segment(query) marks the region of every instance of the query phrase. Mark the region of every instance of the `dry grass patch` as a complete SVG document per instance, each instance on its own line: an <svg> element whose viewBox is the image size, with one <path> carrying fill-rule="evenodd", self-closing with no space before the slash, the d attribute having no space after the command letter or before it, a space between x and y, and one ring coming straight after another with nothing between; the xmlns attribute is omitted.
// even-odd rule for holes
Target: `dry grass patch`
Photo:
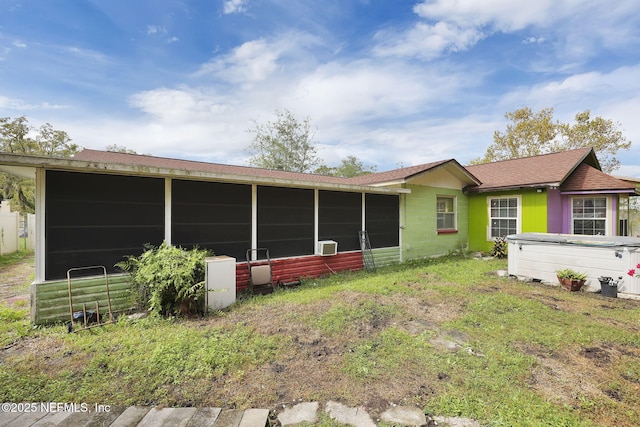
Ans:
<svg viewBox="0 0 640 427"><path fill-rule="evenodd" d="M488 425L563 425L567 426L640 425L640 334L640 302L609 300L597 295L564 292L558 288L500 278L487 272L504 268L504 262L456 258L411 263L380 270L375 276L363 273L338 275L319 280L305 280L301 288L241 300L228 310L204 318L185 320L144 319L66 335L62 327L39 330L10 340L9 346L0 353L0 399L6 401L27 400L60 401L94 400L109 404L156 404L178 406L264 407L277 411L300 401L339 401L350 406L365 406L375 418L392 404L414 405L433 415L470 417Z"/></svg>

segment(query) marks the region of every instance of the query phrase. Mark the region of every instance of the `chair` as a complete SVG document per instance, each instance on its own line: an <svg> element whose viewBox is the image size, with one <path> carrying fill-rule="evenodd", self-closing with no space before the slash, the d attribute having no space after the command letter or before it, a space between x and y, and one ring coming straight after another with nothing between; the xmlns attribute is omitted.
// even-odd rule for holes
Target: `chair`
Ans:
<svg viewBox="0 0 640 427"><path fill-rule="evenodd" d="M268 249L264 248L260 248L256 249L251 249L247 250L246 255L247 264L249 272L249 287L252 293L256 294L258 293L263 295L273 292L273 280L271 263Z"/></svg>

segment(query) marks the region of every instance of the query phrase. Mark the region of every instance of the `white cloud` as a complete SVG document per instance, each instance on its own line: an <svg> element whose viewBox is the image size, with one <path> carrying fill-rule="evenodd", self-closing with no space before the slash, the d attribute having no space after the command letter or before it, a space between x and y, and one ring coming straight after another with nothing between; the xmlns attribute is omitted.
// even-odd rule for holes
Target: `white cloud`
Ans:
<svg viewBox="0 0 640 427"><path fill-rule="evenodd" d="M538 35L524 35L524 44L540 43L551 40L551 46L555 49L554 62L555 69L566 67L565 62L575 65L591 58L602 44L612 49L618 49L622 46L635 47L640 39L637 31L639 23L638 4L633 0L621 0L614 5L600 0L541 0L525 2L509 0L426 0L414 6L413 10L418 19L411 27L399 31L386 30L377 35L378 46L373 49L379 55L414 57L432 59L442 54L467 50L480 41L497 33L509 33L533 31L539 34L542 29L548 34L543 37Z"/></svg>
<svg viewBox="0 0 640 427"><path fill-rule="evenodd" d="M316 62L310 50L318 44L317 40L308 34L292 32L283 34L275 40L259 39L248 41L233 49L229 54L217 57L200 67L195 76L200 78L211 77L224 80L228 82L249 85L264 81L276 74L291 73L302 68L312 67Z"/></svg>
<svg viewBox="0 0 640 427"><path fill-rule="evenodd" d="M146 31L148 35L163 34L167 34L167 29L162 26L152 25L148 25L147 27L147 31Z"/></svg>
<svg viewBox="0 0 640 427"><path fill-rule="evenodd" d="M421 57L425 59L432 59L439 56L445 52L455 52L465 50L474 45L485 36L480 31L474 28L463 28L451 23L440 21L433 25L423 22L419 22L411 29L400 34L395 34L389 31L379 32L375 38L381 42L374 49L374 53L382 56Z"/></svg>
<svg viewBox="0 0 640 427"><path fill-rule="evenodd" d="M545 37L528 37L523 40L523 44L540 44L545 42L546 41Z"/></svg>
<svg viewBox="0 0 640 427"><path fill-rule="evenodd" d="M418 19L405 31L388 29L377 34L372 52L359 51L356 57L350 57L350 46L339 52L310 34L291 31L249 40L203 64L198 71L169 86L136 92L128 98L132 113L127 117L103 119L46 120L69 132L77 143L101 149L115 142L144 153L242 165L247 157L246 149L253 136L245 131L256 121L273 120L273 110L287 108L299 118L309 116L318 130L316 135L321 155L329 163L336 164L347 155L354 155L367 164L376 164L379 170L451 158L464 163L483 154L492 141L493 131L504 129L503 113L525 106L536 109L553 106L558 119L569 122L577 112L589 109L595 114L621 122L629 139L640 141L640 131L635 124L640 100L632 95L640 92L640 66L623 68L606 73L590 71L553 78L533 86L527 82L503 95L491 93L492 87L476 93L472 89L481 85L485 72L481 67L470 71L434 61L426 65L413 58L434 59L443 54L471 49L478 42L496 32L524 28L513 40L518 49L550 49L557 44L557 34L548 29L555 25L576 26L566 14L552 15L566 7L569 2L522 4L515 11L510 2L494 0L485 2L436 0L419 4L415 9ZM238 13L247 3L228 1L229 13ZM565 65L551 59L554 74ZM591 41L575 46L576 52L587 47ZM148 30L161 35L162 26ZM582 6L588 11L594 10L591 2ZM0 107L9 102L0 98Z"/></svg>
<svg viewBox="0 0 640 427"><path fill-rule="evenodd" d="M398 32L387 30L376 35L379 44L373 49L376 54L386 56L394 56L421 57L425 59L432 59L444 53L463 51L475 45L481 40L498 31L507 32L517 31L531 25L543 25L548 18L553 4L551 0L539 0L535 2L514 2L510 0L463 0L457 1L437 0L435 1L425 1L414 6L414 13L420 18L411 28Z"/></svg>
<svg viewBox="0 0 640 427"><path fill-rule="evenodd" d="M556 106L569 110L582 111L586 109L594 109L606 104L615 104L633 98L640 90L640 82L637 78L640 72L640 64L632 67L622 67L607 73L593 71L571 75L559 80L551 80L528 87L523 87L504 94L500 103L504 105L527 105L537 108Z"/></svg>
<svg viewBox="0 0 640 427"><path fill-rule="evenodd" d="M489 26L499 31L511 32L522 29L533 24L543 24L548 20L552 10L562 9L562 1L554 0L539 0L531 2L516 2L512 0L462 0L456 1L442 0L426 1L414 6L414 12L422 18L429 20L440 20L454 23L462 28L477 28Z"/></svg>
<svg viewBox="0 0 640 427"><path fill-rule="evenodd" d="M94 62L104 63L108 61L108 57L102 53L98 51L89 49L80 48L76 46L68 46L61 49L73 55L76 59L87 60Z"/></svg>
<svg viewBox="0 0 640 427"><path fill-rule="evenodd" d="M244 13L247 9L247 0L226 0L223 5L223 13L225 14Z"/></svg>
<svg viewBox="0 0 640 427"><path fill-rule="evenodd" d="M286 104L295 105L315 119L325 128L332 128L332 123L348 123L367 122L374 127L377 120L388 119L399 120L418 111L426 112L434 105L452 96L460 87L462 78L450 70L440 73L434 70L424 70L393 61L389 62L366 60L341 63L335 62L320 66L312 72L302 75L289 94L282 98Z"/></svg>
<svg viewBox="0 0 640 427"><path fill-rule="evenodd" d="M221 77L228 81L235 82L255 82L263 80L277 68L277 61L279 57L279 53L276 46L268 44L265 40L254 40L245 43L235 49L228 55L221 58L217 58L201 67L197 74L201 76L211 74Z"/></svg>
<svg viewBox="0 0 640 427"><path fill-rule="evenodd" d="M3 96L0 96L0 109L14 110L20 113L21 115L21 111L27 110L31 111L38 110L58 110L67 108L66 106L57 104L52 104L48 102L42 102L38 104L31 104L24 101L20 99L14 99Z"/></svg>

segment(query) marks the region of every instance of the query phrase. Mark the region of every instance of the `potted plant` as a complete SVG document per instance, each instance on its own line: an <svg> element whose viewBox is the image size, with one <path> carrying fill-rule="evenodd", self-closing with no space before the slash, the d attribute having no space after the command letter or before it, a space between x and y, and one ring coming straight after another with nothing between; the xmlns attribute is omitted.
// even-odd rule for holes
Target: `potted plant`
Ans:
<svg viewBox="0 0 640 427"><path fill-rule="evenodd" d="M573 291L579 291L584 284L587 278L586 274L575 271L571 269L567 268L568 269L557 270L557 276L559 281L562 286L568 290Z"/></svg>

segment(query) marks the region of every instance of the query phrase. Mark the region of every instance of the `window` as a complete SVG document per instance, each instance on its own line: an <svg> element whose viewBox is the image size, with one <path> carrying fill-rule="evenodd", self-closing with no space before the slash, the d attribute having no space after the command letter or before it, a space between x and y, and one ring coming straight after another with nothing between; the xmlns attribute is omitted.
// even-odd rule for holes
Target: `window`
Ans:
<svg viewBox="0 0 640 427"><path fill-rule="evenodd" d="M455 197L450 197L439 196L437 199L437 230L455 230L456 228L455 201Z"/></svg>
<svg viewBox="0 0 640 427"><path fill-rule="evenodd" d="M493 198L489 199L489 216L490 222L489 239L492 240L499 237L504 237L511 234L517 234L519 227L519 208L518 210L519 201L519 197L507 197L503 198Z"/></svg>
<svg viewBox="0 0 640 427"><path fill-rule="evenodd" d="M572 220L573 234L590 235L606 235L607 223L607 201L606 197L577 197L572 199Z"/></svg>

